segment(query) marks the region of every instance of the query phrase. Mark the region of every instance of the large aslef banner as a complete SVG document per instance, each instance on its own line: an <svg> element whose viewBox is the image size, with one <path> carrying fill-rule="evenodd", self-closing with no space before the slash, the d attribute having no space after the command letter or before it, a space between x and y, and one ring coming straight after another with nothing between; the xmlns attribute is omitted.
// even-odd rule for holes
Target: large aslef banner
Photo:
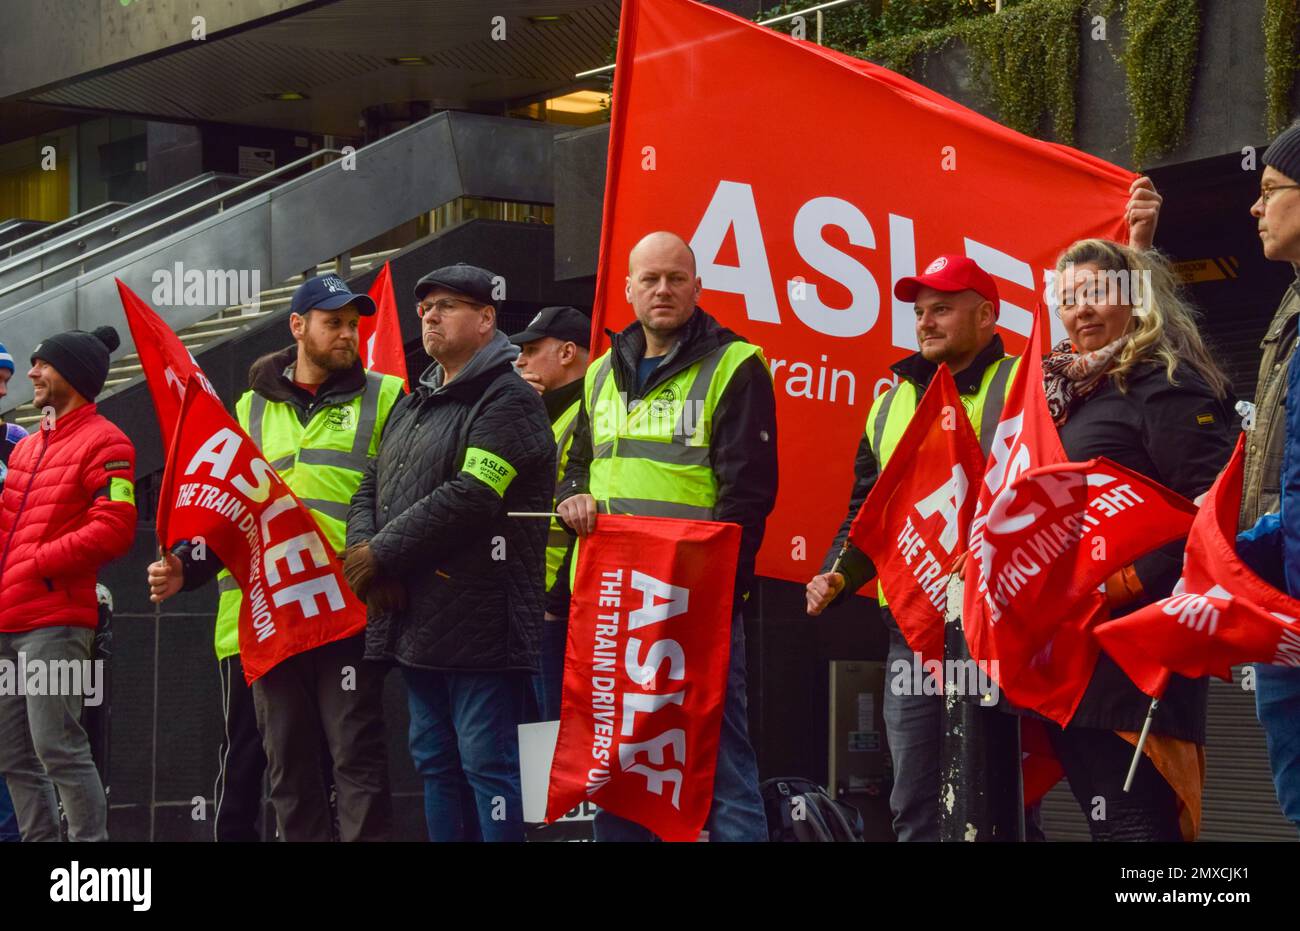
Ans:
<svg viewBox="0 0 1300 931"><path fill-rule="evenodd" d="M735 576L741 532L738 524L601 514L596 529L579 548L569 618L560 725L552 764L546 821L553 822L585 800L647 828L666 841L698 840L710 809L729 658Z"/></svg>
<svg viewBox="0 0 1300 931"><path fill-rule="evenodd" d="M232 573L245 596L239 622L240 658L249 684L284 660L309 649L359 633L366 624L366 609L347 586L338 559L309 512L216 397L200 388L197 374L187 380L159 494L157 529L160 543L168 550L178 541L202 539Z"/></svg>
<svg viewBox="0 0 1300 931"><path fill-rule="evenodd" d="M702 307L764 350L773 372L779 417L780 492L757 564L760 574L802 582L813 574L845 513L856 446L873 398L894 383L889 365L916 349L913 305L893 299L893 285L944 252L969 255L996 278L1002 300L1000 324L1010 352L1020 349L1061 249L1079 237L1125 238L1123 215L1133 174L1088 155L1021 135L887 69L798 40L692 0L623 0L598 282L594 308L593 347L606 348L605 326L617 330L634 319L624 293L628 251L646 233L667 228L691 242L703 282ZM1063 335L1052 313L1053 337Z"/></svg>

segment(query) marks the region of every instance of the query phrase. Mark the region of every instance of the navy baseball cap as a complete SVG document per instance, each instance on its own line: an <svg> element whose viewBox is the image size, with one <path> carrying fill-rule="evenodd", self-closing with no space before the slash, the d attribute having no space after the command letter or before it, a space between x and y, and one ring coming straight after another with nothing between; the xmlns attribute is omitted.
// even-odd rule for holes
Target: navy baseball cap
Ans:
<svg viewBox="0 0 1300 931"><path fill-rule="evenodd" d="M302 315L313 309L324 310L334 310L350 304L354 304L360 315L369 316L376 313L376 305L368 295L352 293L345 282L335 274L307 279L296 289L292 297L290 309L292 313Z"/></svg>
<svg viewBox="0 0 1300 931"><path fill-rule="evenodd" d="M417 301L422 301L429 292L437 288L441 288L466 297L479 304L496 306L497 302L493 295L495 284L497 277L487 269L462 263L436 269L423 276L415 285L414 292Z"/></svg>
<svg viewBox="0 0 1300 931"><path fill-rule="evenodd" d="M591 320L574 306L550 306L542 309L522 332L517 333L510 337L511 342L517 345L522 345L546 337L554 337L566 342L571 341L584 348L589 348L591 324Z"/></svg>

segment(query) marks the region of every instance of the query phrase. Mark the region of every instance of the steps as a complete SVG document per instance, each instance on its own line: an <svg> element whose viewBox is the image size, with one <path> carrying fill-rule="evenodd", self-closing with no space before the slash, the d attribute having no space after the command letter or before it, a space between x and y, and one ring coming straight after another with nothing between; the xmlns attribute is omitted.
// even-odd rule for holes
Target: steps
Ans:
<svg viewBox="0 0 1300 931"><path fill-rule="evenodd" d="M287 310L293 293L301 282L296 279L288 283L262 291L255 304L230 306L210 317L190 325L178 333L183 343L195 356L204 345L239 331L270 316ZM133 352L113 361L100 400L143 375L138 354ZM349 278L381 264L398 251L394 249L352 257ZM15 408L5 420L18 424L31 431L40 419L40 412L30 403ZM336 263L331 261L316 266L315 275L336 273Z"/></svg>

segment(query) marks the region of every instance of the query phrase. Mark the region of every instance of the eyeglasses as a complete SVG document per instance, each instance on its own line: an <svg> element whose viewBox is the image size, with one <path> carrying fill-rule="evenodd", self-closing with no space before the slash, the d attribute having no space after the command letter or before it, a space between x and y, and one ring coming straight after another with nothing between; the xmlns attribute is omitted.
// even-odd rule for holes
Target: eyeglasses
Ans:
<svg viewBox="0 0 1300 931"><path fill-rule="evenodd" d="M1268 205L1270 197L1275 193L1279 191L1284 190L1300 188L1300 184L1291 184L1289 185L1279 185L1266 188L1261 188L1259 199L1264 206Z"/></svg>
<svg viewBox="0 0 1300 931"><path fill-rule="evenodd" d="M462 306L480 309L483 305L456 299L443 298L433 302L421 302L416 305L417 316L422 319L429 313L433 313L439 317L445 316Z"/></svg>

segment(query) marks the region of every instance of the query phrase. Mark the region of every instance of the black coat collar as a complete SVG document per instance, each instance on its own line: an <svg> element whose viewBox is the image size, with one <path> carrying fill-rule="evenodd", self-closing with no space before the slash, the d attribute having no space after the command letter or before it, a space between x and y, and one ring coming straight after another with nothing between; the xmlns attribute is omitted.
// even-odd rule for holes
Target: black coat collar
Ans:
<svg viewBox="0 0 1300 931"><path fill-rule="evenodd" d="M984 347L968 367L961 372L953 374L959 393L968 395L978 393L986 369L1005 356L1005 349L1000 336L995 334L989 344ZM918 351L896 363L891 368L899 377L913 382L922 393L926 389L937 370L937 365L926 360Z"/></svg>

